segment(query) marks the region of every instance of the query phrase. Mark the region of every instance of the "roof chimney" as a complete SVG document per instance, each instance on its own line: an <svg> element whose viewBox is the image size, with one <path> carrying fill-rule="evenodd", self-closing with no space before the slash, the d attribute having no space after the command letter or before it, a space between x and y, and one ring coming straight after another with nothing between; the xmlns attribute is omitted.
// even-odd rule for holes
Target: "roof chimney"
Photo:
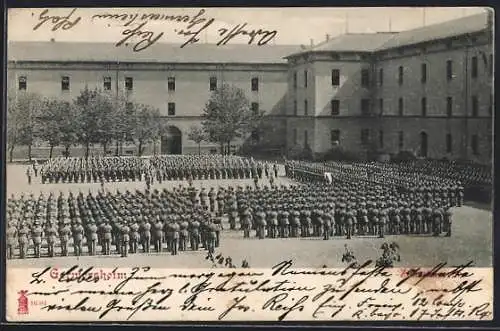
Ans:
<svg viewBox="0 0 500 331"><path fill-rule="evenodd" d="M50 38L50 42L55 42L55 38Z"/></svg>
<svg viewBox="0 0 500 331"><path fill-rule="evenodd" d="M330 35L328 34L326 34L326 41L329 41L330 37Z"/></svg>
<svg viewBox="0 0 500 331"><path fill-rule="evenodd" d="M310 42L310 46L313 47L314 45L314 41L311 37Z"/></svg>

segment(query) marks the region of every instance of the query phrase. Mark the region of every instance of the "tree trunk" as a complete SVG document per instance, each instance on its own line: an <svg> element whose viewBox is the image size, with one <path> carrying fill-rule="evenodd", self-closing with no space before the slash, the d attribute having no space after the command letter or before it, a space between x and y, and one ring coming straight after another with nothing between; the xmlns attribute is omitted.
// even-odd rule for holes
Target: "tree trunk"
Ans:
<svg viewBox="0 0 500 331"><path fill-rule="evenodd" d="M224 144L222 141L220 144L221 152L221 154L224 155L225 154L224 151Z"/></svg>
<svg viewBox="0 0 500 331"><path fill-rule="evenodd" d="M50 145L49 155L49 159L52 159L54 145Z"/></svg>
<svg viewBox="0 0 500 331"><path fill-rule="evenodd" d="M87 161L89 156L89 151L90 145L88 141L86 143L85 158Z"/></svg>
<svg viewBox="0 0 500 331"><path fill-rule="evenodd" d="M231 153L231 147L230 143L232 142L228 141L227 144L227 154L230 155Z"/></svg>
<svg viewBox="0 0 500 331"><path fill-rule="evenodd" d="M70 145L66 145L65 148L65 158L68 158L69 157L69 153Z"/></svg>
<svg viewBox="0 0 500 331"><path fill-rule="evenodd" d="M9 150L9 159L12 164L13 156L13 151L15 147L15 145L11 145L10 149Z"/></svg>
<svg viewBox="0 0 500 331"><path fill-rule="evenodd" d="M106 142L102 144L104 155L105 157L107 154L107 147L108 143Z"/></svg>
<svg viewBox="0 0 500 331"><path fill-rule="evenodd" d="M198 143L198 155L201 155L201 143Z"/></svg>
<svg viewBox="0 0 500 331"><path fill-rule="evenodd" d="M120 148L119 153L120 156L123 155L123 141L121 140L120 139L119 144Z"/></svg>
<svg viewBox="0 0 500 331"><path fill-rule="evenodd" d="M142 141L139 141L138 152L138 156L141 156L142 154Z"/></svg>
<svg viewBox="0 0 500 331"><path fill-rule="evenodd" d="M119 154L119 142L120 141L116 140L115 152L115 156L118 156Z"/></svg>
<svg viewBox="0 0 500 331"><path fill-rule="evenodd" d="M156 155L157 153L157 142L155 138L153 145L153 155Z"/></svg>
<svg viewBox="0 0 500 331"><path fill-rule="evenodd" d="M32 159L32 155L31 157L32 151L32 146L30 143L28 146L28 158L31 163Z"/></svg>

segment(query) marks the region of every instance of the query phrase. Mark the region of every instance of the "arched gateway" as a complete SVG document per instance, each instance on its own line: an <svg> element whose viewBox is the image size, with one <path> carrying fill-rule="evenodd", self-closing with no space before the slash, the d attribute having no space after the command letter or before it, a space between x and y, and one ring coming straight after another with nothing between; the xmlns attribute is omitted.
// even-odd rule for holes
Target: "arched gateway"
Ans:
<svg viewBox="0 0 500 331"><path fill-rule="evenodd" d="M182 154L182 133L177 127L173 126L169 126L166 131L166 133L161 139L161 154Z"/></svg>

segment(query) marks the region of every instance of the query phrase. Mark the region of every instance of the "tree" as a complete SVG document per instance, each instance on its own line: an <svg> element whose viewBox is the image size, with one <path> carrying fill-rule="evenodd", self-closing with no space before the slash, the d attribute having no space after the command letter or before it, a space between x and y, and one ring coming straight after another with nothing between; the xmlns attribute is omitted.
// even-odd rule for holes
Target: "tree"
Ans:
<svg viewBox="0 0 500 331"><path fill-rule="evenodd" d="M28 145L28 158L31 162L31 148L35 138L35 120L39 113L42 105L42 99L39 95L31 93L22 93L16 96L12 93L9 93L8 101L7 122L7 136L10 162L12 162L14 148L18 145Z"/></svg>
<svg viewBox="0 0 500 331"><path fill-rule="evenodd" d="M135 127L135 109L136 109L125 94L120 94L118 95L108 95L111 101L113 109L113 116L112 114L113 122L113 138L116 144L115 148L115 153L118 157L121 153L122 148L125 141L133 141L133 131Z"/></svg>
<svg viewBox="0 0 500 331"><path fill-rule="evenodd" d="M75 118L78 124L77 137L77 142L85 146L85 158L88 159L90 144L97 143L102 144L105 152L107 145L112 139L114 134L113 127L113 105L110 98L97 89L91 90L86 87L81 92L74 102L77 113Z"/></svg>
<svg viewBox="0 0 500 331"><path fill-rule="evenodd" d="M53 152L53 148L61 144L65 147L65 155L69 155L69 147L75 142L76 138L75 132L77 123L75 122L73 108L69 102L55 99L45 99L42 108L43 110L41 115L37 119L37 132L38 136L48 142L50 147L49 158L52 158Z"/></svg>
<svg viewBox="0 0 500 331"><path fill-rule="evenodd" d="M137 104L133 103L130 107L134 107L135 119L135 127L133 131L133 136L135 141L138 146L138 156L141 156L143 152L143 148L144 144L154 141L160 137L165 128L165 125L162 121L159 110L148 105L141 104Z"/></svg>
<svg viewBox="0 0 500 331"><path fill-rule="evenodd" d="M256 127L262 118L263 112L254 113L249 106L249 102L242 89L224 83L222 86L213 92L204 109L202 125L208 136L209 141L219 143L223 154L224 144L227 144L228 151L232 140L241 137L250 132Z"/></svg>
<svg viewBox="0 0 500 331"><path fill-rule="evenodd" d="M192 126L188 134L188 138L198 144L198 153L200 156L201 152L201 142L205 140L206 138L205 132L204 132L203 128L202 128L198 126Z"/></svg>

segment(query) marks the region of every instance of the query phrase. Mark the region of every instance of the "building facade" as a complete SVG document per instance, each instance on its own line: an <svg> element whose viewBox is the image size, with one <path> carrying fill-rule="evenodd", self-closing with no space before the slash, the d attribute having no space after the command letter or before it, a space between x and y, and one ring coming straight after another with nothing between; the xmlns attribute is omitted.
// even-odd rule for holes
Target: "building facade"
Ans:
<svg viewBox="0 0 500 331"><path fill-rule="evenodd" d="M401 151L410 151L418 156L433 158L465 159L483 163L492 163L493 71L493 52L492 23L487 15L481 14L414 30L397 33L361 34L350 34L344 35L302 52L288 56L290 67L289 73L287 141L288 145L309 146L314 153L321 154L339 146L350 151L356 151L363 155L373 150L379 153L396 154Z"/></svg>
<svg viewBox="0 0 500 331"><path fill-rule="evenodd" d="M423 157L473 160L482 163L492 163L493 55L492 17L487 13L398 33L344 34L312 47L235 45L219 47L200 44L180 50L177 45L156 44L146 51L137 54L105 44L75 44L55 42L9 44L8 87L12 93L34 92L46 96L70 100L76 97L85 86L100 88L111 93L125 92L133 101L157 107L169 126L168 132L157 144L161 153L195 153L199 147L187 138L190 127L201 123L201 114L211 92L223 83L233 84L244 90L253 108L265 111L266 120L254 144L283 153L290 149L308 146L315 156L339 147L364 155L370 152L389 154L408 151ZM217 145L202 143L203 152L217 152Z"/></svg>

